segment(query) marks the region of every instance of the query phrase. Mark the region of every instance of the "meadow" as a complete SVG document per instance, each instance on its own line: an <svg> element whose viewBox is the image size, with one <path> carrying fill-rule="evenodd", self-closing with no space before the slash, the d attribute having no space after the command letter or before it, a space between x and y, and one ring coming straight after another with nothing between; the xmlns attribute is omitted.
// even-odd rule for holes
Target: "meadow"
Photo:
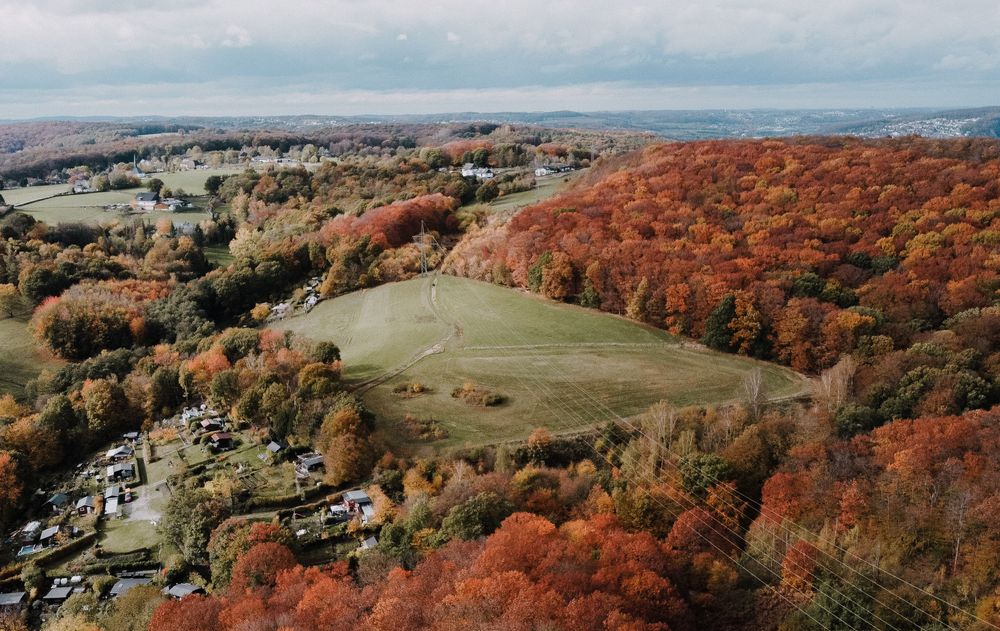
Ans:
<svg viewBox="0 0 1000 631"><path fill-rule="evenodd" d="M0 320L0 394L12 394L16 397L21 396L25 383L37 376L44 368L58 368L63 363L37 347L27 325L28 316Z"/></svg>
<svg viewBox="0 0 1000 631"><path fill-rule="evenodd" d="M387 440L398 442L404 415L438 421L447 431L449 437L431 444L444 448L524 438L534 427L545 426L556 432L569 432L640 412L662 399L678 406L727 402L739 398L743 377L759 366L769 397L795 396L805 388L803 379L786 368L732 355L717 353L662 331L607 314L549 301L520 291L449 276L430 276L353 293L321 303L309 314L292 317L274 325L315 339L332 340L342 347L346 380L362 391L366 403L382 420ZM451 396L452 390L471 382L505 397L500 406L485 408L471 407ZM427 392L406 398L392 391L396 385L419 382Z"/></svg>
<svg viewBox="0 0 1000 631"><path fill-rule="evenodd" d="M574 171L566 173L549 175L537 178L535 187L529 190L505 195L497 198L488 204L496 211L515 209L537 203L553 196L584 171Z"/></svg>
<svg viewBox="0 0 1000 631"><path fill-rule="evenodd" d="M106 206L117 204L128 204L138 192L145 191L145 187L113 191L68 195L59 195L70 190L69 185L48 185L1 191L6 203L18 205L18 210L32 216L37 220L52 224L63 222L108 223L120 220L124 217L117 211L104 210ZM240 172L242 168L230 167L221 169L184 171L171 173L158 173L149 175L161 180L175 192L182 190L185 194L198 197L207 195L203 185L210 175L226 175ZM176 223L196 223L210 218L210 214L202 209L205 199L194 199L195 209L177 212L154 212L129 216L142 218L153 223L166 216Z"/></svg>

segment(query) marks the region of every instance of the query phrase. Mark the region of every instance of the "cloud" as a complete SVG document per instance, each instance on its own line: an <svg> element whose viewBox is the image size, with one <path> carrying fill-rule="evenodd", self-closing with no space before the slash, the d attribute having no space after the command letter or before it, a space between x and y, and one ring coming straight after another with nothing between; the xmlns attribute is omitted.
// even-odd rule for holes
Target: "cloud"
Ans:
<svg viewBox="0 0 1000 631"><path fill-rule="evenodd" d="M226 29L226 38L221 41L222 47L241 48L247 47L253 44L253 39L249 31L242 27L235 25L229 25Z"/></svg>
<svg viewBox="0 0 1000 631"><path fill-rule="evenodd" d="M993 0L952 0L946 4L905 0L625 0L615 3L593 0L510 0L500 3L477 0L439 0L432 4L402 0L301 0L283 0L280 12L264 0L179 0L169 3L136 3L123 0L22 0L0 3L5 44L0 49L0 101L10 103L23 91L49 89L52 96L92 85L96 76L123 94L155 77L161 86L199 85L216 77L227 77L251 99L291 83L328 86L340 92L405 93L424 94L438 91L523 89L527 85L560 90L567 86L626 84L657 89L696 90L706 86L792 86L816 84L860 87L876 83L897 86L989 83L1000 79L1000 5ZM897 105L909 105L913 91L899 90ZM238 51L250 45L259 53L251 57ZM403 58L399 42L407 42ZM617 109L630 106L623 98Z"/></svg>

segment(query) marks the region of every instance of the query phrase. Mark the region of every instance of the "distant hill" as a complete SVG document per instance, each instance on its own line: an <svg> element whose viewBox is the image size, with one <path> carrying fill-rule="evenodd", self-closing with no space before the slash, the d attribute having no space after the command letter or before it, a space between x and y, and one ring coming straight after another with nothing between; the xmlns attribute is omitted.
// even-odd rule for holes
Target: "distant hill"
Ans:
<svg viewBox="0 0 1000 631"><path fill-rule="evenodd" d="M386 115L330 116L319 115L236 117L167 117L163 116L43 119L34 122L63 120L79 123L88 122L169 129L173 128L231 130L276 130L300 132L319 128L366 124L434 124L477 121L528 124L546 127L589 129L613 129L651 132L666 138L682 140L845 134L872 137L919 135L929 137L960 137L973 136L1000 137L1000 107L944 110L894 108L876 109L781 110L777 109L741 110L659 110L582 112L566 110L543 112L461 112L415 115Z"/></svg>

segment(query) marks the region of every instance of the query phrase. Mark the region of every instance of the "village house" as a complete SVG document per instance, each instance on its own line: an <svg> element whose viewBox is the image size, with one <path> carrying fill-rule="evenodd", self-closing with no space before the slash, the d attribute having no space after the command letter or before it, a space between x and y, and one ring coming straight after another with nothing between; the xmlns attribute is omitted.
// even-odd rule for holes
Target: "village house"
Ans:
<svg viewBox="0 0 1000 631"><path fill-rule="evenodd" d="M39 544L44 547L48 547L57 543L55 538L60 530L60 526L56 525L42 531L39 537Z"/></svg>
<svg viewBox="0 0 1000 631"><path fill-rule="evenodd" d="M70 500L69 496L63 493L55 493L46 503L52 507L53 512L60 512L67 506Z"/></svg>
<svg viewBox="0 0 1000 631"><path fill-rule="evenodd" d="M374 509L372 501L366 492L359 490L345 492L343 495L343 507L350 513L359 515L362 524L366 526L374 516Z"/></svg>
<svg viewBox="0 0 1000 631"><path fill-rule="evenodd" d="M129 462L122 462L111 465L109 465L106 470L106 478L108 482L127 480L134 478L135 473L133 463Z"/></svg>
<svg viewBox="0 0 1000 631"><path fill-rule="evenodd" d="M85 515L94 513L96 509L96 500L92 495L88 495L79 499L76 504L76 509L79 515Z"/></svg>
<svg viewBox="0 0 1000 631"><path fill-rule="evenodd" d="M309 473L325 466L324 458L321 454L315 453L300 455L297 460L296 471L299 476L304 477L308 477Z"/></svg>
<svg viewBox="0 0 1000 631"><path fill-rule="evenodd" d="M199 422L199 426L203 432L217 432L223 430L224 426L220 419L214 418L212 419L205 419Z"/></svg>
<svg viewBox="0 0 1000 631"><path fill-rule="evenodd" d="M179 583L164 589L162 593L171 598L180 599L193 594L205 594L204 588L190 583Z"/></svg>
<svg viewBox="0 0 1000 631"><path fill-rule="evenodd" d="M155 210L155 208L160 199L158 193L152 192L141 192L136 194L130 205L134 210L148 212Z"/></svg>
<svg viewBox="0 0 1000 631"><path fill-rule="evenodd" d="M95 191L91 186L90 180L77 180L73 186L72 192L75 194L86 193L90 193Z"/></svg>
<svg viewBox="0 0 1000 631"><path fill-rule="evenodd" d="M494 171L487 167L477 167L471 163L466 163L463 167L461 173L462 177L475 177L477 180L482 181L492 179L495 177Z"/></svg>
<svg viewBox="0 0 1000 631"><path fill-rule="evenodd" d="M235 446L233 435L227 432L215 432L210 437L210 445L214 451L227 451L233 449Z"/></svg>
<svg viewBox="0 0 1000 631"><path fill-rule="evenodd" d="M134 453L134 449L128 445L124 445L110 449L106 452L105 457L106 460L114 462L126 460L132 457Z"/></svg>
<svg viewBox="0 0 1000 631"><path fill-rule="evenodd" d="M377 538L374 536L370 536L363 541L361 545L361 550L367 550L374 549L378 544Z"/></svg>

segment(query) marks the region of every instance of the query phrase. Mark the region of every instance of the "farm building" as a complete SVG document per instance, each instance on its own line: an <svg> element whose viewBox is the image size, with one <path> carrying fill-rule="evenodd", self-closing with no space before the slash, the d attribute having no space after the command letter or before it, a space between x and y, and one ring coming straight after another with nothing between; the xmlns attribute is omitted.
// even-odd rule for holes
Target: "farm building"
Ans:
<svg viewBox="0 0 1000 631"><path fill-rule="evenodd" d="M47 603L52 604L60 604L69 598L74 589L72 586L55 585L43 596L43 600Z"/></svg>
<svg viewBox="0 0 1000 631"><path fill-rule="evenodd" d="M153 210L174 212L191 206L191 204L187 201L175 198L164 198L155 203Z"/></svg>

